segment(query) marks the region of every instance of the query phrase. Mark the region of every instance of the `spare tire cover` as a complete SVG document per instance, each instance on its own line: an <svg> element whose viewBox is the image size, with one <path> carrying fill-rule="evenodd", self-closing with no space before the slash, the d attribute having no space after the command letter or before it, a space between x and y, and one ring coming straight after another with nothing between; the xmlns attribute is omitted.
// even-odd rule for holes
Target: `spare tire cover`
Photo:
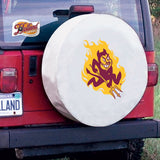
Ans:
<svg viewBox="0 0 160 160"><path fill-rule="evenodd" d="M65 116L73 120L78 121L84 124L92 126L108 126L122 119L130 112L131 112L143 96L147 83L147 65L145 53L140 41L136 33L129 25L119 18L110 15L96 14L91 14L89 15L84 15L73 18L67 21L56 30L51 37L45 49L42 65L42 74L43 84L48 97L55 108Z"/></svg>

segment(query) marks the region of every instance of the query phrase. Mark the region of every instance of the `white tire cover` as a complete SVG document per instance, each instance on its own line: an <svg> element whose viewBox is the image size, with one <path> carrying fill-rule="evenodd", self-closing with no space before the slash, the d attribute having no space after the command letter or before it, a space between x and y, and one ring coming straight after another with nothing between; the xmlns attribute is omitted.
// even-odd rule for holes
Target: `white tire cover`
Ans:
<svg viewBox="0 0 160 160"><path fill-rule="evenodd" d="M65 116L73 120L78 121L84 124L92 126L108 126L122 119L130 112L131 112L143 96L147 83L147 65L145 53L138 37L134 30L127 24L119 18L109 15L90 14L76 17L69 20L60 26L51 37L46 47L43 58L42 67L42 77L45 90L51 102L56 109Z"/></svg>

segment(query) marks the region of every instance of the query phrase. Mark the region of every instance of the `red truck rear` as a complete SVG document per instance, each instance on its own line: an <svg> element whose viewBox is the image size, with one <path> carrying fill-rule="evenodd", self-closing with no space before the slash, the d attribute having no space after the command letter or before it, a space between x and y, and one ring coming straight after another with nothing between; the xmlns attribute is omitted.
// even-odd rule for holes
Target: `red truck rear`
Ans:
<svg viewBox="0 0 160 160"><path fill-rule="evenodd" d="M0 12L0 80L0 121L1 133L3 138L0 142L0 148L5 149L16 149L16 153L23 151L22 157L18 153L19 158L25 157L36 156L65 154L70 153L85 152L121 149L126 150L133 139L139 140L144 138L159 137L159 121L152 119L148 120L142 118L149 117L153 117L154 105L154 87L157 83L158 75L158 68L155 62L155 57L152 30L150 18L149 5L147 0L143 0L130 2L129 0L122 1L118 0L114 1L107 1L103 0L99 1L60 1L23 1L15 0L11 1L1 1ZM98 127L91 127L75 122L66 118L55 109L49 99L44 89L41 70L42 66L42 61L44 50L49 39L56 29L69 19L80 15L94 13L99 14L107 14L119 17L132 27L137 34L145 51L148 67L148 82L143 96L131 112L120 121L110 126L97 128ZM21 27L17 32L18 36L14 36L16 24L20 25L23 20L27 23L32 22L32 29L34 25L33 22L41 27L38 35L34 36L24 35L25 31L22 33ZM80 7L77 11L76 6Z"/></svg>

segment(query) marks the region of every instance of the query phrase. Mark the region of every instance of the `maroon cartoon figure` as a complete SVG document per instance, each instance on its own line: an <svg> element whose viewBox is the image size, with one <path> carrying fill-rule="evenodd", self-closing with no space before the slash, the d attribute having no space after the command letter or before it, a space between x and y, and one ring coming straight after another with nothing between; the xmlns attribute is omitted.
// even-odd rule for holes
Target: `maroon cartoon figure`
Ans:
<svg viewBox="0 0 160 160"><path fill-rule="evenodd" d="M93 76L95 76L89 80L87 84L89 86L91 84L93 84L94 87L96 87L100 85L105 82L108 88L111 88L111 92L114 91L120 98L120 94L115 90L115 88L120 91L122 92L119 88L114 86L114 89L112 86L112 82L116 83L114 84L119 84L119 83L121 79L121 72L117 73L119 74L117 75L113 73L112 60L109 55L106 51L107 50L103 49L103 52L99 52L98 50L97 54L98 62L95 58L94 60L93 58L92 65L90 65L92 69L93 73L91 73L87 67L86 69L87 73ZM114 94L112 92L112 96L115 98Z"/></svg>

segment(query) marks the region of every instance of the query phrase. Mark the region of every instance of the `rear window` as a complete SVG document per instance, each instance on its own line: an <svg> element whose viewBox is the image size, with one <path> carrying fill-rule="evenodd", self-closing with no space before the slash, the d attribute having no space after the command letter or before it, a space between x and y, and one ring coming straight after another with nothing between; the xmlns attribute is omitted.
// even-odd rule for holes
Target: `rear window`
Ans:
<svg viewBox="0 0 160 160"><path fill-rule="evenodd" d="M55 30L64 22L69 18L68 14L69 8L73 5L94 5L94 13L104 14L108 14L113 15L119 17L125 21L135 30L139 37L143 45L144 39L143 24L141 10L140 1L138 0L80 0L33 0L0 0L1 5L0 6L0 47L11 46L25 46L32 45L30 46L37 45L45 45ZM33 21L35 26L39 23L40 28L40 32L33 37L29 35L23 35L13 36L12 26L16 21L22 20L26 20L32 23ZM57 10L64 10L65 15L57 16L52 14Z"/></svg>

